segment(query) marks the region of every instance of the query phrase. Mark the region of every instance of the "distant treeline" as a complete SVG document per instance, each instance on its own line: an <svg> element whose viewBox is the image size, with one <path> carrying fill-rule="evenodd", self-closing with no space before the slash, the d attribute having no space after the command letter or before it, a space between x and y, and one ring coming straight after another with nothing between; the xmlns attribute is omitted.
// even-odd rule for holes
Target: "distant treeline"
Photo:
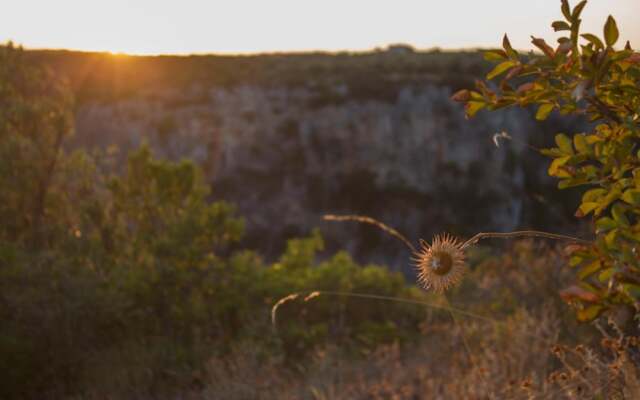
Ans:
<svg viewBox="0 0 640 400"><path fill-rule="evenodd" d="M397 53L386 51L359 53L291 53L242 56L202 55L180 56L131 56L106 53L68 51L63 50L34 50L26 52L30 59L48 65L69 79L77 99L81 102L89 100L107 101L142 93L150 90L191 88L195 86L209 86L230 87L246 84L293 87L301 86L316 90L328 85L348 85L351 98L369 98L393 101L397 86L431 83L446 85L456 89L469 86L473 76L482 75L486 68L480 51L450 52L435 50L424 52Z"/></svg>

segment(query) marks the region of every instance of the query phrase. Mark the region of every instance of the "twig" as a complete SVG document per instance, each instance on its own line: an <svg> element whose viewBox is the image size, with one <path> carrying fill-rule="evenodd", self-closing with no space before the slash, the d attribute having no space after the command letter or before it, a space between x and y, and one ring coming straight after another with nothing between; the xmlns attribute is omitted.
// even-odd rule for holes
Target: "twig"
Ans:
<svg viewBox="0 0 640 400"><path fill-rule="evenodd" d="M487 238L502 238L504 239L518 237L539 237L557 240L564 240L584 244L589 244L593 243L590 241L570 236L539 231L531 230L524 230L526 231L503 232L482 232L475 235L462 244L462 249L475 244L480 240Z"/></svg>
<svg viewBox="0 0 640 400"><path fill-rule="evenodd" d="M323 219L329 221L353 221L373 225L395 237L404 243L413 253L417 253L417 251L413 244L403 235L396 230L370 217L357 215L345 215L341 216L328 214L323 216Z"/></svg>
<svg viewBox="0 0 640 400"><path fill-rule="evenodd" d="M425 306L429 308L445 311L459 315L474 318L485 322L489 322L495 324L502 322L494 318L477 314L453 307L447 302L448 305L440 305L429 302L399 297L372 294L335 291L312 291L304 298L304 302L320 296L338 296L380 300ZM274 305L271 310L272 323L275 330L277 312L278 308L285 303L296 299L303 295L300 293L293 293L277 301ZM528 336L540 340L545 340L535 334L523 333Z"/></svg>

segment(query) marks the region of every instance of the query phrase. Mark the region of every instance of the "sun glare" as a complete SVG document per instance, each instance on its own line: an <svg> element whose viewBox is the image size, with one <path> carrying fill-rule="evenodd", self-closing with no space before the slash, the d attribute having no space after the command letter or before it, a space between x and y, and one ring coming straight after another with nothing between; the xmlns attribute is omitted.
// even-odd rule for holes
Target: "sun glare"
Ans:
<svg viewBox="0 0 640 400"><path fill-rule="evenodd" d="M59 48L129 54L253 53L258 52L365 50L393 43L406 43L418 48L467 48L492 46L507 31L515 48L530 48L530 33L545 34L540 28L561 17L556 9L557 0L542 0L527 4L527 13L523 14L519 2L507 2L503 0L487 0L483 2L465 2L465 13L460 13L456 2L443 3L432 0L398 0L396 4L377 2L362 3L333 0L318 2L283 0L268 2L241 0L234 2L211 1L199 2L189 0L179 3L162 0L141 0L134 2L122 0L103 2L68 0L57 2L37 2L33 0L12 3L11 13L0 13L0 41L12 40L29 48ZM640 41L640 27L632 18L640 13L640 3L636 0L616 0L609 2L593 2L585 11L582 28L595 33L601 32L603 23L609 13L616 17L621 30L633 44ZM551 32L543 38L555 42L555 36Z"/></svg>

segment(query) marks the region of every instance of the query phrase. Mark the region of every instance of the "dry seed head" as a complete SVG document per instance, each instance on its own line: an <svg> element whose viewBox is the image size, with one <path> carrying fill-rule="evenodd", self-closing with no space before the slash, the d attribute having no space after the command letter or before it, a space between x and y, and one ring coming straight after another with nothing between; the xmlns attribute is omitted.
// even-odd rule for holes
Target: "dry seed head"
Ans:
<svg viewBox="0 0 640 400"><path fill-rule="evenodd" d="M435 236L431 245L420 239L420 249L415 254L414 260L418 276L418 280L425 289L432 289L437 292L441 293L458 284L466 271L466 264L463 243L454 237L446 234Z"/></svg>
<svg viewBox="0 0 640 400"><path fill-rule="evenodd" d="M556 345L554 345L551 350L551 351L556 357L560 358L563 354L563 350L560 346Z"/></svg>

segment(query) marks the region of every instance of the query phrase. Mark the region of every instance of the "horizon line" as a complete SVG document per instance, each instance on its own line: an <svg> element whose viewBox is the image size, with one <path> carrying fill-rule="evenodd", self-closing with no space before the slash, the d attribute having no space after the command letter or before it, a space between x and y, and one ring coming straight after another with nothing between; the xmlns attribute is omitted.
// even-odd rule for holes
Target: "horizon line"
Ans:
<svg viewBox="0 0 640 400"><path fill-rule="evenodd" d="M379 52L382 53L392 51L392 46L406 46L412 49L416 53L443 52L444 53L467 52L473 52L484 51L499 48L495 47L474 46L454 48L456 47L447 48L438 46L426 47L418 47L409 43L390 43L371 48L343 49L324 49L318 48L282 50L251 51L229 52L223 51L217 52L213 51L152 53L138 52L140 53L115 51L96 49L56 47L31 47L9 39L1 43L0 45L7 45L10 43L27 51L47 51L70 52L94 54L109 54L114 56L133 57L164 57L215 56L222 56L237 57L289 55L322 54L332 55L345 54L367 54Z"/></svg>

